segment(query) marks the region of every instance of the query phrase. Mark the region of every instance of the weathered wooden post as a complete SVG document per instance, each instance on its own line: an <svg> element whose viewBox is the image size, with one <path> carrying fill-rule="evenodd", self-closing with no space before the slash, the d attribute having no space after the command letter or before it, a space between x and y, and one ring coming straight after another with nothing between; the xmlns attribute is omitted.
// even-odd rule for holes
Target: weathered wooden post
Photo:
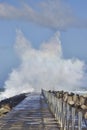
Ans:
<svg viewBox="0 0 87 130"><path fill-rule="evenodd" d="M61 99L59 99L59 122L61 125Z"/></svg>
<svg viewBox="0 0 87 130"><path fill-rule="evenodd" d="M52 98L53 96L53 112L55 116L55 96L53 94Z"/></svg>
<svg viewBox="0 0 87 130"><path fill-rule="evenodd" d="M60 103L59 105L59 99L57 99L57 118L59 123L59 113L60 115L59 107Z"/></svg>
<svg viewBox="0 0 87 130"><path fill-rule="evenodd" d="M75 130L75 109L76 108L72 107L72 130Z"/></svg>
<svg viewBox="0 0 87 130"><path fill-rule="evenodd" d="M67 130L67 104L68 103L64 102L64 130Z"/></svg>
<svg viewBox="0 0 87 130"><path fill-rule="evenodd" d="M82 130L82 112L80 110L78 113L78 130Z"/></svg>
<svg viewBox="0 0 87 130"><path fill-rule="evenodd" d="M62 120L62 126L64 130L66 130L66 105L64 101L63 103L63 110L62 115L63 113Z"/></svg>
<svg viewBox="0 0 87 130"><path fill-rule="evenodd" d="M53 113L55 113L55 98L53 94L52 97L53 101L52 104L53 108L52 109Z"/></svg>
<svg viewBox="0 0 87 130"><path fill-rule="evenodd" d="M50 108L52 112L52 103L53 99L52 98L52 94L50 94Z"/></svg>
<svg viewBox="0 0 87 130"><path fill-rule="evenodd" d="M55 117L57 120L57 100L55 96Z"/></svg>
<svg viewBox="0 0 87 130"><path fill-rule="evenodd" d="M64 115L64 111L63 106L64 108L62 99L61 97L60 101L61 105L60 112L60 121L62 129L63 127L63 121Z"/></svg>
<svg viewBox="0 0 87 130"><path fill-rule="evenodd" d="M60 100L59 110L60 108L59 120L61 127L63 127L63 105L62 98L58 99Z"/></svg>
<svg viewBox="0 0 87 130"><path fill-rule="evenodd" d="M66 129L69 130L69 126L70 114L70 106L71 105L67 104L67 110L66 121L67 119L66 124Z"/></svg>
<svg viewBox="0 0 87 130"><path fill-rule="evenodd" d="M55 117L57 120L57 98L55 98L55 105L56 103L55 110Z"/></svg>
<svg viewBox="0 0 87 130"><path fill-rule="evenodd" d="M58 121L59 123L59 101L56 97L56 118Z"/></svg>

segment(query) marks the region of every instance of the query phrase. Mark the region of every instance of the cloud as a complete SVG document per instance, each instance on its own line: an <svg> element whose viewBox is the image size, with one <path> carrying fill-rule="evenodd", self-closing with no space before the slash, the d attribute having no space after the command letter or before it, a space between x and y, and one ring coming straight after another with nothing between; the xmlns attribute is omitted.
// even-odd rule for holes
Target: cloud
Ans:
<svg viewBox="0 0 87 130"><path fill-rule="evenodd" d="M4 89L5 87L5 92L0 95L0 98L13 96L24 92L33 92L31 91L40 92L42 88L47 90L51 89L52 90L64 90L71 91L79 88L85 85L85 82L83 82L83 79L85 79L85 73L84 69L85 65L84 62L81 61L77 59L73 60L74 59L67 59L67 60L63 58L62 51L60 36L60 33L58 32L55 33L53 37L52 37L47 41L41 44L40 48L38 49L36 49L31 46L31 42L26 39L23 33L19 30L17 30L17 35L15 44L15 48L19 56L21 62L19 66L12 71L9 75L8 79L5 83Z"/></svg>
<svg viewBox="0 0 87 130"><path fill-rule="evenodd" d="M73 13L73 12L69 6L62 1L64 0L46 0L42 2L39 2L37 8L35 8L36 6L35 4L35 7L31 7L30 5L24 3L23 5L18 8L14 6L9 4L3 3L0 4L0 18L3 19L9 19L14 20L12 19L20 20L24 20L28 22L32 22L40 25L43 26L53 29L66 29L70 27L76 26L77 22L77 18Z"/></svg>
<svg viewBox="0 0 87 130"><path fill-rule="evenodd" d="M11 5L5 3L1 3L0 6L0 18L3 19L10 19L19 18L21 14L21 11L15 7Z"/></svg>

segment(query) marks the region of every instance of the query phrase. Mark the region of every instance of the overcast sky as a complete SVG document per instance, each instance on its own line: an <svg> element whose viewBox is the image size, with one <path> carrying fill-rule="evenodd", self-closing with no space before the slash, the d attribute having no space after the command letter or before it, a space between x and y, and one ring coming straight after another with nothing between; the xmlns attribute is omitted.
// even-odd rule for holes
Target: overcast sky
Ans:
<svg viewBox="0 0 87 130"><path fill-rule="evenodd" d="M87 62L87 0L37 0L0 0L0 79L1 87L6 77L7 79L8 75L14 67L17 67L20 62L15 51L14 46L16 39L16 30L21 30L24 34L25 38L31 41L33 47L35 48L39 48L40 44L45 41L49 39L56 31L60 31L60 33L61 37L63 54L64 58L78 58L86 62Z"/></svg>

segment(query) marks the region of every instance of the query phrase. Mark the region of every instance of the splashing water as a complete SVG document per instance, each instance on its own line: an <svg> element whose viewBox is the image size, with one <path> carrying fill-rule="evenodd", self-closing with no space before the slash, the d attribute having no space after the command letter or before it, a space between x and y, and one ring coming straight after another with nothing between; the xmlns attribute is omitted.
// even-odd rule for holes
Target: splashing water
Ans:
<svg viewBox="0 0 87 130"><path fill-rule="evenodd" d="M73 90L77 88L80 88L83 84L84 86L83 80L85 76L85 69L84 71L85 66L84 62L83 62L78 59L64 59L63 57L60 38L60 33L58 32L56 32L54 36L51 39L44 43L42 43L39 49L36 49L32 47L30 42L26 39L21 31L17 30L17 35L16 39L15 48L21 61L21 62L18 68L14 69L11 74L10 74L8 79L5 83L5 87L4 85L5 90L1 95L2 98L7 97L13 96L22 93L27 92L31 92L35 91L36 92L40 92L41 90L41 88L43 88L47 90L51 89L54 90L62 90L60 89L67 90Z"/></svg>

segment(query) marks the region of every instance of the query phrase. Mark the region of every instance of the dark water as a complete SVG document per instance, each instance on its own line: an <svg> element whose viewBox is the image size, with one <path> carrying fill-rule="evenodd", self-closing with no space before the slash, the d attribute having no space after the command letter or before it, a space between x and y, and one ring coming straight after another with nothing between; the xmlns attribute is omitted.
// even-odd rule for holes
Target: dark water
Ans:
<svg viewBox="0 0 87 130"><path fill-rule="evenodd" d="M4 92L4 88L0 88L0 92Z"/></svg>

